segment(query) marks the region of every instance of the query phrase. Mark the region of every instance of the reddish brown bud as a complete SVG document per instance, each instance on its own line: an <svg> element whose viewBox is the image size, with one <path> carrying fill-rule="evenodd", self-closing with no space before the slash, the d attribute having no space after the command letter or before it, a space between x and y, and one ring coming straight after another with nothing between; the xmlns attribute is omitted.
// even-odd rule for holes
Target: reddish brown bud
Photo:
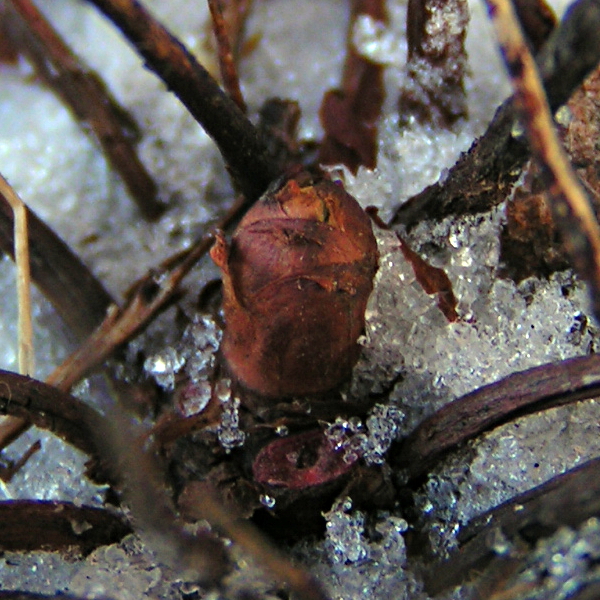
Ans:
<svg viewBox="0 0 600 600"><path fill-rule="evenodd" d="M369 218L342 186L325 179L314 182L303 174L266 193L246 215L235 232L230 247L220 235L211 252L212 259L222 269L226 327L221 349L232 375L247 388L267 397L285 397L326 392L335 387L350 374L359 354L357 339L364 329L364 315L377 266L378 253Z"/></svg>

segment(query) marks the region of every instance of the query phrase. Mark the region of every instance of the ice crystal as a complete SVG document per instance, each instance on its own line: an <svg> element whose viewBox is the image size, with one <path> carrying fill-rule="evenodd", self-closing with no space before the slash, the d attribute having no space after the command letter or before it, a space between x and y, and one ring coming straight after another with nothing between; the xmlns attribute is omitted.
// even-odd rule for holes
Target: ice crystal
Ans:
<svg viewBox="0 0 600 600"><path fill-rule="evenodd" d="M178 399L179 403L178 407L182 416L189 416L202 411L209 402L211 394L211 386L209 380L215 366L216 354L220 344L222 333L214 320L207 315L198 314L194 316L192 323L187 326L180 341L148 357L143 365L147 374L153 377L160 386L167 390L174 390L177 374L184 370L188 380L184 383Z"/></svg>
<svg viewBox="0 0 600 600"><path fill-rule="evenodd" d="M399 426L404 420L404 413L394 405L387 405L377 404L371 410L366 422L366 428L368 432L363 449L363 457L366 463L370 465L382 464L384 461L384 456L389 449L392 443L398 437Z"/></svg>
<svg viewBox="0 0 600 600"><path fill-rule="evenodd" d="M216 353L220 345L222 334L221 330L213 318L206 315L196 315L193 322L186 328L181 344L181 350L186 358L186 372L191 379L195 382L206 379L211 374L215 364L215 359Z"/></svg>
<svg viewBox="0 0 600 600"><path fill-rule="evenodd" d="M144 363L144 369L148 375L152 376L159 385L167 390L172 390L175 386L175 376L185 364L185 359L175 348L169 347L163 351L148 357Z"/></svg>
<svg viewBox="0 0 600 600"><path fill-rule="evenodd" d="M289 430L287 426L283 425L280 425L276 427L275 431L276 435L280 436L281 437L285 437L289 434Z"/></svg>
<svg viewBox="0 0 600 600"><path fill-rule="evenodd" d="M370 411L364 425L359 417L352 417L348 420L339 417L325 429L325 435L332 443L335 450L343 452L343 460L350 465L355 462L362 457L368 465L383 464L384 457L392 443L397 438L399 424L404 420L404 413L393 405L376 404Z"/></svg>
<svg viewBox="0 0 600 600"><path fill-rule="evenodd" d="M265 494L261 494L259 498L261 504L267 508L271 509L275 507L276 501L273 497Z"/></svg>
<svg viewBox="0 0 600 600"><path fill-rule="evenodd" d="M377 64L389 64L397 59L396 57L402 56L401 52L404 48L390 27L366 14L360 14L356 20L351 33L353 45L356 51L363 57Z"/></svg>
<svg viewBox="0 0 600 600"><path fill-rule="evenodd" d="M365 516L361 511L352 511L352 502L349 497L338 501L324 516L326 520L326 542L329 549L330 560L335 564L355 563L369 558L369 550L367 540L363 537Z"/></svg>
<svg viewBox="0 0 600 600"><path fill-rule="evenodd" d="M232 395L231 388L231 381L227 379L222 379L216 385L215 393L217 398L221 403L222 408L221 419L217 429L217 433L218 439L222 447L228 451L240 446L245 442L245 433L239 427L239 413L240 399Z"/></svg>

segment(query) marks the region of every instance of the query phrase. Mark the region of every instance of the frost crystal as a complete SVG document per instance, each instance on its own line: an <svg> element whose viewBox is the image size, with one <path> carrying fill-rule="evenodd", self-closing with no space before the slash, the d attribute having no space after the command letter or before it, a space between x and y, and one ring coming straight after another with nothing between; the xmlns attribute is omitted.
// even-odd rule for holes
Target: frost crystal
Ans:
<svg viewBox="0 0 600 600"><path fill-rule="evenodd" d="M371 410L364 426L359 417L352 417L348 420L338 417L325 431L325 435L332 443L335 450L344 452L343 459L347 464L351 464L362 457L368 465L382 464L386 453L398 434L398 427L404 419L404 413L393 405L376 404Z"/></svg>
<svg viewBox="0 0 600 600"><path fill-rule="evenodd" d="M404 413L399 409L392 405L387 405L377 404L371 411L371 413L366 422L366 427L368 431L368 435L363 450L363 456L366 463L370 465L381 464L384 462L384 455L398 435L399 426L404 420Z"/></svg>
<svg viewBox="0 0 600 600"><path fill-rule="evenodd" d="M352 43L357 52L363 57L377 64L388 64L394 60L394 57L400 54L399 44L396 37L389 27L380 21L372 18L371 16L364 14L360 14L356 20L352 32Z"/></svg>
<svg viewBox="0 0 600 600"><path fill-rule="evenodd" d="M221 341L222 332L213 319L205 315L196 316L193 323L187 327L184 333L182 341L182 351L186 358L186 372L194 382L207 379L215 365L215 357Z"/></svg>
<svg viewBox="0 0 600 600"><path fill-rule="evenodd" d="M240 446L245 442L245 433L239 429L239 412L240 400L236 397L232 397L231 390L231 382L227 379L223 379L217 383L215 393L222 405L221 421L217 429L218 440L222 447L228 451Z"/></svg>
<svg viewBox="0 0 600 600"><path fill-rule="evenodd" d="M276 427L275 432L277 436L281 437L285 437L289 434L289 430L287 426L283 425L280 425Z"/></svg>
<svg viewBox="0 0 600 600"><path fill-rule="evenodd" d="M186 328L180 341L174 346L170 346L147 358L144 364L144 369L148 375L152 376L160 386L167 390L173 390L176 382L176 374L184 370L190 381L183 389L179 401L179 408L182 415L189 416L202 411L209 401L211 392L209 380L214 368L216 353L220 344L222 333L213 319L206 315L196 315L192 323Z"/></svg>
<svg viewBox="0 0 600 600"><path fill-rule="evenodd" d="M267 508L271 509L275 507L276 502L275 498L265 494L261 494L259 499L261 503L262 504Z"/></svg>
<svg viewBox="0 0 600 600"><path fill-rule="evenodd" d="M185 363L185 359L175 348L169 347L164 350L147 358L144 363L144 369L149 375L153 377L160 386L167 390L172 390L175 386L175 376L181 369Z"/></svg>
<svg viewBox="0 0 600 600"><path fill-rule="evenodd" d="M350 512L352 508L352 502L350 498L344 498L336 503L331 510L323 515L326 520L326 543L329 550L330 559L334 564L353 563L369 559L369 548L367 542L363 536L365 515L359 511Z"/></svg>

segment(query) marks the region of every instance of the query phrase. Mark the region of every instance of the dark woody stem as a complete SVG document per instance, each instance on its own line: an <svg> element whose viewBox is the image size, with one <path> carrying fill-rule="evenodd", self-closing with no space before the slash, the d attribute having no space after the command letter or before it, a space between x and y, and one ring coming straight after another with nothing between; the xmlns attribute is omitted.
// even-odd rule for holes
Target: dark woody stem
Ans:
<svg viewBox="0 0 600 600"><path fill-rule="evenodd" d="M220 87L210 74L174 36L145 10L140 3L133 0L89 0L118 27L146 61L146 66L160 77L170 90L174 93L217 144L235 182L248 201L255 201L279 174L256 129L235 103Z"/></svg>

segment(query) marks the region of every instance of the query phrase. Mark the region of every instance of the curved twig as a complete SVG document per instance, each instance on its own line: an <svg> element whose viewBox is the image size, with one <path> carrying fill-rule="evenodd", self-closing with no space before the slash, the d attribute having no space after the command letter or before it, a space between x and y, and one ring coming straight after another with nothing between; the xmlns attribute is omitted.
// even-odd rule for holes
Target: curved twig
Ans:
<svg viewBox="0 0 600 600"><path fill-rule="evenodd" d="M118 542L132 531L131 527L119 516L104 509L85 506L77 506L69 502L24 500L0 501L0 546L3 550L18 551L48 550L55 551L75 548L86 554L100 546Z"/></svg>
<svg viewBox="0 0 600 600"><path fill-rule="evenodd" d="M43 429L47 429L65 441L92 457L97 457L96 446L93 439L93 435L106 419L94 409L76 398L52 386L22 375L0 370L0 414L9 415L22 419L28 424L33 424Z"/></svg>
<svg viewBox="0 0 600 600"><path fill-rule="evenodd" d="M600 459L594 459L551 480L479 516L463 529L459 535L459 547L448 560L427 564L423 574L426 591L433 597L444 590L459 584L491 563L495 572L501 572L505 566L517 568L521 562L518 557L498 556L493 547L494 534L498 533L505 542L513 543L523 541L530 543L550 535L561 526L575 527L591 516L600 516Z"/></svg>
<svg viewBox="0 0 600 600"><path fill-rule="evenodd" d="M478 389L445 406L423 422L401 445L394 453L392 460L397 466L407 469L411 479L420 477L448 452L465 442L490 429L518 416L600 395L600 356L592 355L567 360L553 364L548 364L511 375L499 381Z"/></svg>
<svg viewBox="0 0 600 600"><path fill-rule="evenodd" d="M85 127L93 132L112 166L119 174L144 217L150 220L158 219L166 207L158 198L158 187L141 161L132 143L129 129L134 129L123 124L125 111L110 94L99 76L89 68L85 67L43 16L31 0L10 0L13 10L6 15L10 17L10 38L17 41L17 47L28 56L40 76L71 110L76 117Z"/></svg>

